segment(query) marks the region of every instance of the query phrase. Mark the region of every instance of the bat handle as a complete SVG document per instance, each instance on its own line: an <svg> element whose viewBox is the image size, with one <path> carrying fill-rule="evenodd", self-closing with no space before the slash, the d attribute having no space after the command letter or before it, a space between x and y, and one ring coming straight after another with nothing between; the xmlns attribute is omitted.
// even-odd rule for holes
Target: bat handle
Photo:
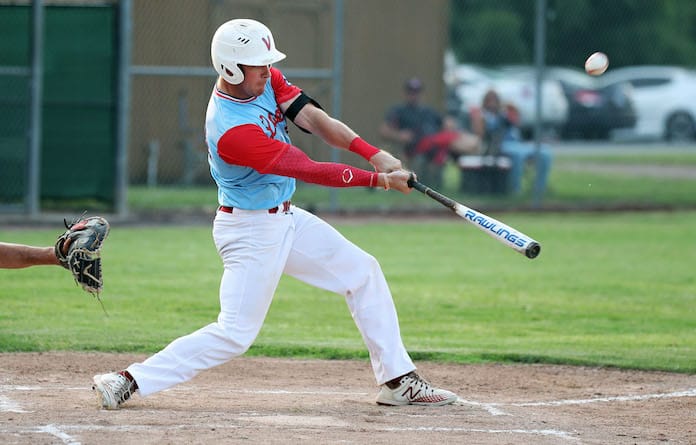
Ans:
<svg viewBox="0 0 696 445"><path fill-rule="evenodd" d="M417 181L413 172L411 172L407 184L410 188L413 188L424 194L428 195L429 187Z"/></svg>
<svg viewBox="0 0 696 445"><path fill-rule="evenodd" d="M416 181L415 176L413 172L411 172L409 178L407 182L407 185L411 188L417 188L417 184L421 184ZM419 189L419 191L423 191L421 190Z"/></svg>
<svg viewBox="0 0 696 445"><path fill-rule="evenodd" d="M408 186L415 189L438 202L454 211L456 207L456 202L427 186L419 182L415 178L415 176L412 172L407 182Z"/></svg>

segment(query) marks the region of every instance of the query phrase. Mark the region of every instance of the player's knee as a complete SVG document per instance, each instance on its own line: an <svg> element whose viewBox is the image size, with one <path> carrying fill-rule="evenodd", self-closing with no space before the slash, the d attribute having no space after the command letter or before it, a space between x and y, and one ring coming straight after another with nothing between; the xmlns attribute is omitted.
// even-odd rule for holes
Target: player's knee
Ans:
<svg viewBox="0 0 696 445"><path fill-rule="evenodd" d="M223 317L219 317L217 323L220 328L218 334L223 338L221 338L229 347L234 356L241 355L247 352L248 350L254 342L261 328L255 329L241 329L237 324L230 320L227 320Z"/></svg>
<svg viewBox="0 0 696 445"><path fill-rule="evenodd" d="M369 254L365 254L358 266L354 269L351 282L347 283L347 290L349 295L354 294L376 280L381 280L383 275L381 267L379 263L375 257Z"/></svg>
<svg viewBox="0 0 696 445"><path fill-rule="evenodd" d="M377 259L373 256L369 254L365 254L365 257L363 261L364 273L367 275L372 275L376 273L382 274L381 267Z"/></svg>

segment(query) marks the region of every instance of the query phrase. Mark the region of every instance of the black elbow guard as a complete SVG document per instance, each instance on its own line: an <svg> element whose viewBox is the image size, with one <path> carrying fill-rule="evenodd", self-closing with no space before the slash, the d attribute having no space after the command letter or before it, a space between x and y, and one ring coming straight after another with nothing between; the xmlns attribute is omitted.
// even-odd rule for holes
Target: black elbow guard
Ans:
<svg viewBox="0 0 696 445"><path fill-rule="evenodd" d="M295 119L300 110L306 105L310 103L320 109L323 109L320 104L310 97L303 92L293 101L293 102L290 106L285 113L285 116L295 123ZM300 130L306 133L312 133L296 124L295 124Z"/></svg>

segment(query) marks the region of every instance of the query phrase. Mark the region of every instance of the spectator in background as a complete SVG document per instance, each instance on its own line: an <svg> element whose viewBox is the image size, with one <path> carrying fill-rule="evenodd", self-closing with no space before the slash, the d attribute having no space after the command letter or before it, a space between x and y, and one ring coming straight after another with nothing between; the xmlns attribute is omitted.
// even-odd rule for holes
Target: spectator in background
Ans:
<svg viewBox="0 0 696 445"><path fill-rule="evenodd" d="M525 163L530 162L535 165L534 193L543 194L546 189L548 177L552 161L550 149L546 144L542 144L537 151L534 144L523 142L518 125L519 121L519 116L516 109L512 106L504 107L497 92L489 89L484 96L481 108L475 108L470 111L470 118L472 130L481 140L486 153L506 155L512 162L508 186L511 193L517 194L521 193Z"/></svg>
<svg viewBox="0 0 696 445"><path fill-rule="evenodd" d="M461 130L457 125L455 120L448 117L444 117L434 109L422 103L423 82L418 78L411 78L404 85L405 102L390 108L380 128L380 133L385 139L401 144L404 157L409 167L418 174L419 180L428 185L436 188L442 186L442 173L444 165L451 156L462 154L472 154L479 153L480 147L479 138L472 134Z"/></svg>

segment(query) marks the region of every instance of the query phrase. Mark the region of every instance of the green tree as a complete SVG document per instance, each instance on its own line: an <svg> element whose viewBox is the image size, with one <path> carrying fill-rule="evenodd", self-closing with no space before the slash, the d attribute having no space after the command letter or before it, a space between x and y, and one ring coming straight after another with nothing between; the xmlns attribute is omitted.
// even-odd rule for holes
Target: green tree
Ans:
<svg viewBox="0 0 696 445"><path fill-rule="evenodd" d="M463 19L455 25L461 30L462 35L467 35L455 49L455 53L459 61L467 61L482 62L487 64L516 63L523 63L530 59L530 48L521 38L523 19L513 12L503 11L484 10L479 13Z"/></svg>
<svg viewBox="0 0 696 445"><path fill-rule="evenodd" d="M644 64L669 64L696 66L696 3L691 0L547 0L546 63L550 65L581 66L587 55L596 50L601 50L609 54L613 66ZM452 48L459 61L486 65L532 63L534 51L536 0L452 0L450 35Z"/></svg>

